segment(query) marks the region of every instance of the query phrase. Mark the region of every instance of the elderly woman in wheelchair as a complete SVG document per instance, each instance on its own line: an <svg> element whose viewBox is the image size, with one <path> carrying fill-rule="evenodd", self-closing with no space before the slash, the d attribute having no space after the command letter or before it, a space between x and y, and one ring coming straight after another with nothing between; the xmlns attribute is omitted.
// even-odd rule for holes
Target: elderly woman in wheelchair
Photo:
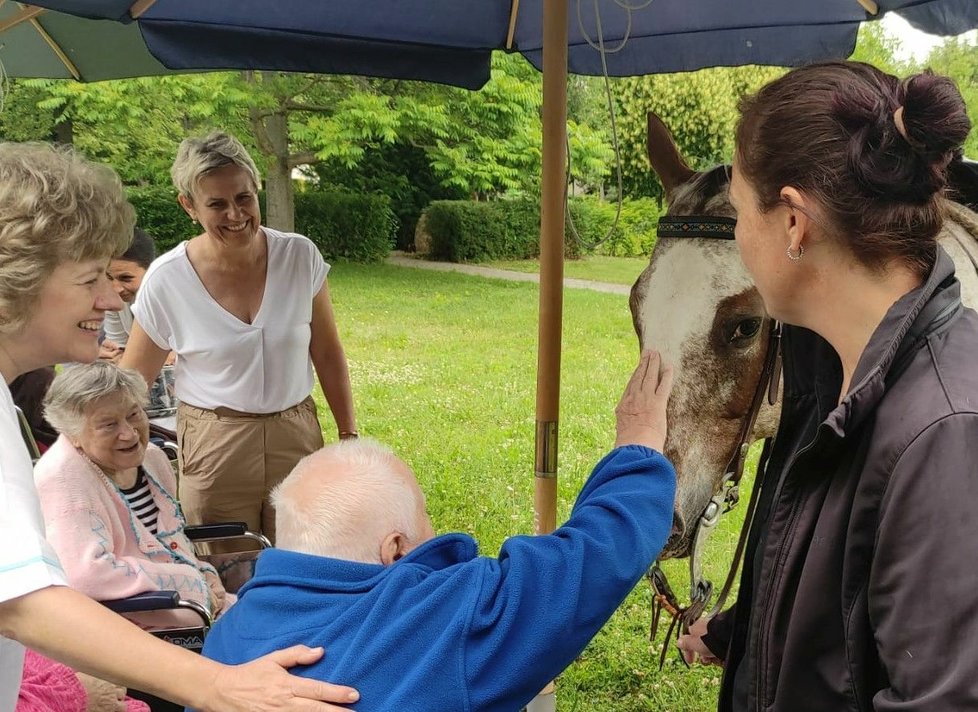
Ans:
<svg viewBox="0 0 978 712"><path fill-rule="evenodd" d="M182 599L200 604L213 618L221 614L236 598L227 592L213 566L198 559L185 531L185 522L176 499L176 480L169 461L160 449L148 442L148 423L144 408L147 398L147 385L138 373L104 361L67 369L56 377L45 399L45 416L61 436L35 465L35 482L41 502L48 538L63 564L70 586L98 600L119 599L154 591L177 591ZM128 615L144 629L194 625L197 619L180 609Z"/></svg>

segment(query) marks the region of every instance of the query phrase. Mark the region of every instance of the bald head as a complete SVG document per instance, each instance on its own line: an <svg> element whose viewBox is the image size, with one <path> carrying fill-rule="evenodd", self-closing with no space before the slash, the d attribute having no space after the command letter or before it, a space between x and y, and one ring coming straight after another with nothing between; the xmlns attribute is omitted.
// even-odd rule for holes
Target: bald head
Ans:
<svg viewBox="0 0 978 712"><path fill-rule="evenodd" d="M286 479L272 491L271 500L276 510L276 543L280 548L310 554L370 563L390 564L434 535L425 508L424 497L410 468L386 447L371 439L352 439L329 445L301 460Z"/></svg>

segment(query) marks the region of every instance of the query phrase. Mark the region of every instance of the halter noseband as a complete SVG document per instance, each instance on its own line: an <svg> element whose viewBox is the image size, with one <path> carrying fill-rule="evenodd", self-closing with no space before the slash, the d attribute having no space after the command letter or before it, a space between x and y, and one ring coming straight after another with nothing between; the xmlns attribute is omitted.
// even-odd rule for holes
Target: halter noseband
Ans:
<svg viewBox="0 0 978 712"><path fill-rule="evenodd" d="M668 648L667 644L674 631L679 634L688 632L689 626L704 613L713 591L713 584L704 578L702 572L702 558L706 542L718 525L723 514L729 511L739 502L739 487L751 441L751 434L766 396L771 406L777 401L781 367L781 323L771 319L763 367L748 410L742 421L736 448L727 466L719 488L697 519L693 534L690 555L690 603L684 606L678 600L657 560L647 574L654 593L650 641L655 639L662 611L672 616L660 657L660 670L664 663ZM658 238L734 239L735 219L721 216L664 216L658 223ZM761 486L756 481L750 500L731 566L717 600L710 612L712 616L721 609L732 587L742 557Z"/></svg>

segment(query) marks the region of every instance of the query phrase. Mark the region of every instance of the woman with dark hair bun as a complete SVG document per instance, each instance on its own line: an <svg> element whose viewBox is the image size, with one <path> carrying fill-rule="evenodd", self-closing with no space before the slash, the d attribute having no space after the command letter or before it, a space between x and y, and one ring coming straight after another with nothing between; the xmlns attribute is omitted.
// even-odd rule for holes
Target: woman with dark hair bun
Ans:
<svg viewBox="0 0 978 712"><path fill-rule="evenodd" d="M784 390L781 423L765 469L758 473L760 493L735 606L709 620L698 620L678 643L688 661L698 656L725 666L719 709L726 712L840 710L943 712L978 709L978 515L978 315L962 306L953 262L936 241L945 217L947 169L971 129L962 99L951 79L925 72L902 81L862 63L837 62L796 69L742 101L729 195L737 214L736 243L770 316L783 322Z"/></svg>

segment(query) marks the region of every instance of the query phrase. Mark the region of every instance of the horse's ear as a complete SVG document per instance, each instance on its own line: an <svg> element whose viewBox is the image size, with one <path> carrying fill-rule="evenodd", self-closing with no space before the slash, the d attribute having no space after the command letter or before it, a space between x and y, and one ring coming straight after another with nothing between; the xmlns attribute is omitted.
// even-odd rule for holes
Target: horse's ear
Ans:
<svg viewBox="0 0 978 712"><path fill-rule="evenodd" d="M654 112L649 112L647 116L648 129L647 134L648 139L647 148L650 164L664 186L667 199L671 199L675 189L688 181L696 174L685 162L678 149L667 126Z"/></svg>

